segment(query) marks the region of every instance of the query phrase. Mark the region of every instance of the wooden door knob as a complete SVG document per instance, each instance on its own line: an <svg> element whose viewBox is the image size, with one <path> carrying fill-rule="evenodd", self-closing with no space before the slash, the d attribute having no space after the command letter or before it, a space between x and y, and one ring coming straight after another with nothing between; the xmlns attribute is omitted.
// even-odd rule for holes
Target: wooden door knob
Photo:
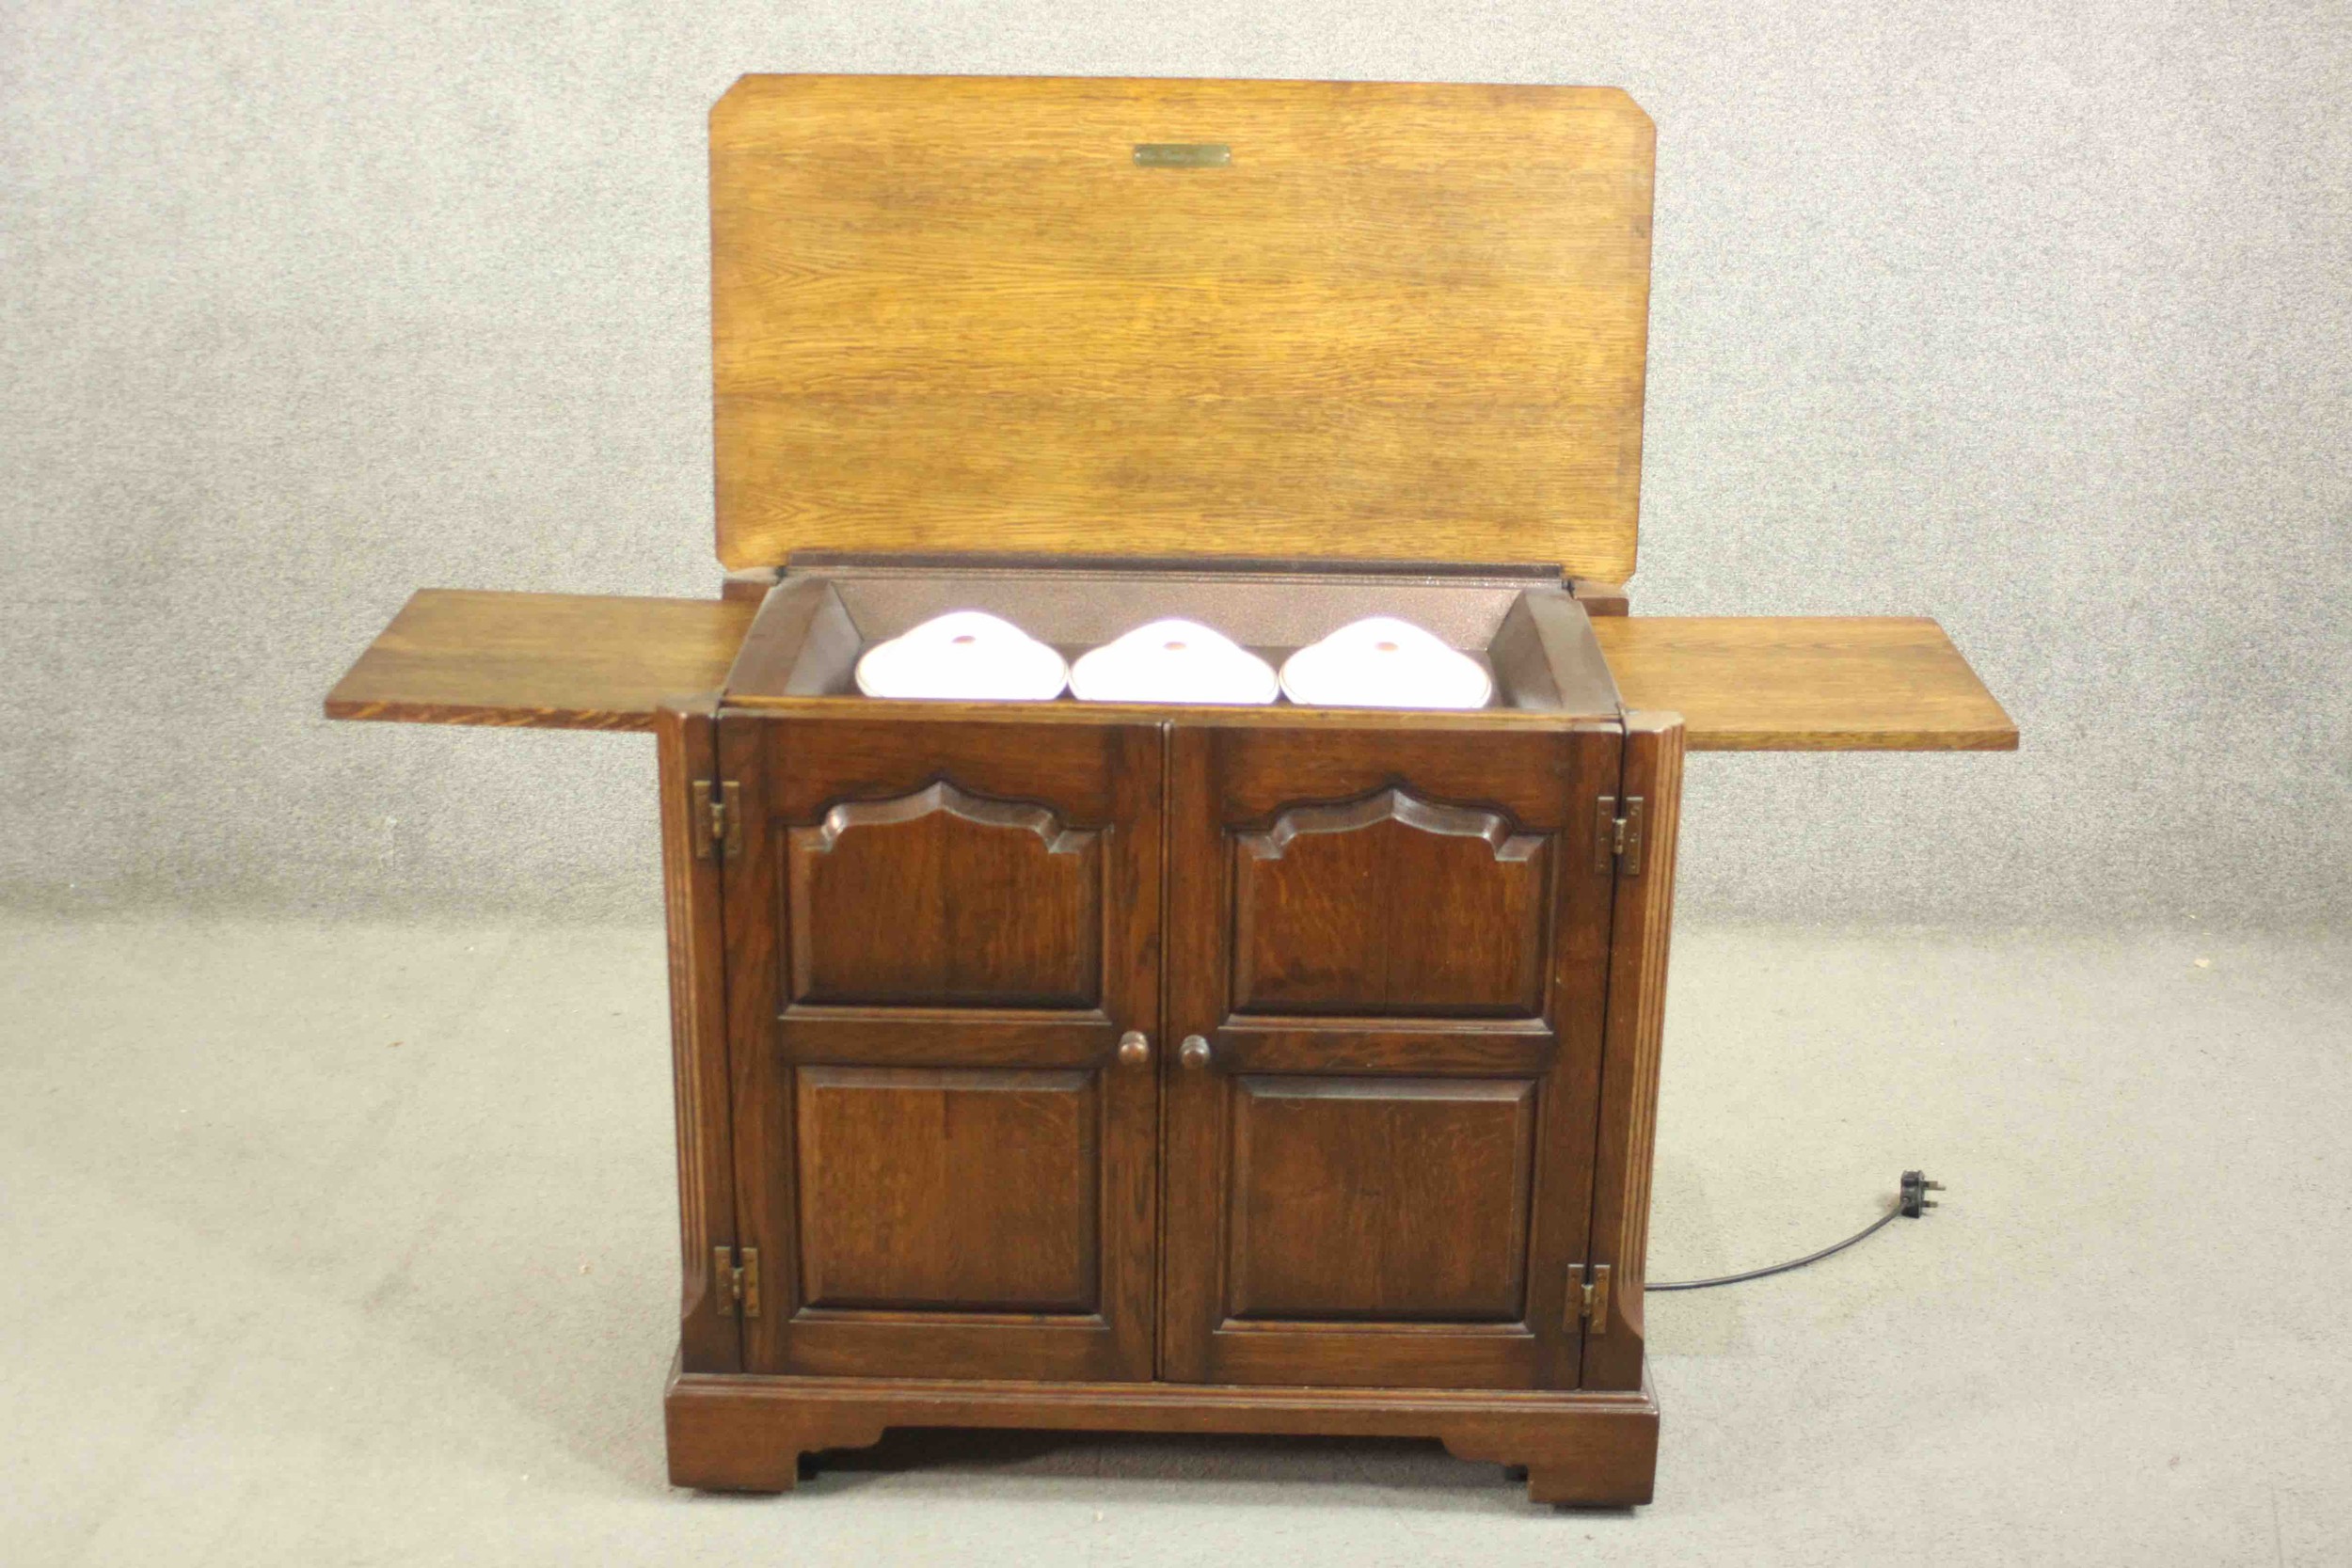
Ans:
<svg viewBox="0 0 2352 1568"><path fill-rule="evenodd" d="M1200 1069L1208 1066L1212 1058L1212 1047L1201 1035L1186 1036L1180 1045L1180 1062L1185 1069Z"/></svg>
<svg viewBox="0 0 2352 1568"><path fill-rule="evenodd" d="M1121 1036L1117 1048L1117 1057L1120 1064L1128 1066L1139 1066L1150 1062L1152 1053L1148 1037L1141 1031L1128 1030Z"/></svg>

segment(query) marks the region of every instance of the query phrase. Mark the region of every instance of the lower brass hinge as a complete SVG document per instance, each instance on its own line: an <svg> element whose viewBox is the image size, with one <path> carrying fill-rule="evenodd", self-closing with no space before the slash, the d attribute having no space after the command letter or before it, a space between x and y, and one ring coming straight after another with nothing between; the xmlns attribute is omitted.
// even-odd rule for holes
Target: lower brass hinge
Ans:
<svg viewBox="0 0 2352 1568"><path fill-rule="evenodd" d="M1590 1278L1581 1277L1584 1272L1581 1267L1571 1271L1569 1324L1583 1323L1588 1336L1597 1337L1605 1333L1609 1312L1610 1265L1593 1265L1589 1272Z"/></svg>
<svg viewBox="0 0 2352 1568"><path fill-rule="evenodd" d="M721 1317L739 1315L745 1319L757 1319L760 1313L759 1251L755 1247L740 1248L739 1263L737 1250L719 1245L713 1249L713 1278L717 1310Z"/></svg>
<svg viewBox="0 0 2352 1568"><path fill-rule="evenodd" d="M739 783L697 779L691 783L694 853L697 859L707 860L739 853L741 830Z"/></svg>
<svg viewBox="0 0 2352 1568"><path fill-rule="evenodd" d="M1645 798L1602 796L1597 799L1595 818L1595 872L1606 874L1613 870L1627 876L1639 875L1643 864Z"/></svg>

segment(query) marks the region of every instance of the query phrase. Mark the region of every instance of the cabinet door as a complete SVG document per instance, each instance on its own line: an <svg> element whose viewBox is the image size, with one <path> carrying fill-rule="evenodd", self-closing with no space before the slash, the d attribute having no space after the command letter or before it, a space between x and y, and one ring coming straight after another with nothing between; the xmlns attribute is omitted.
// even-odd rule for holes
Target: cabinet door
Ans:
<svg viewBox="0 0 2352 1568"><path fill-rule="evenodd" d="M740 1238L761 1247L762 1305L743 1324L747 1370L816 1374L1134 1380L1152 1375L1162 743L1156 727L1097 723L832 720L726 714L721 718L721 773L739 787L740 845L727 857L724 892Z"/></svg>
<svg viewBox="0 0 2352 1568"><path fill-rule="evenodd" d="M1594 801L1615 791L1622 738L1613 724L1459 734L1441 729L1178 727L1171 736L1168 1036L1163 1374L1174 1379L1251 1384L1539 1388L1576 1386L1582 1340L1567 1276L1582 1268L1588 1226L1613 874L1596 867Z"/></svg>

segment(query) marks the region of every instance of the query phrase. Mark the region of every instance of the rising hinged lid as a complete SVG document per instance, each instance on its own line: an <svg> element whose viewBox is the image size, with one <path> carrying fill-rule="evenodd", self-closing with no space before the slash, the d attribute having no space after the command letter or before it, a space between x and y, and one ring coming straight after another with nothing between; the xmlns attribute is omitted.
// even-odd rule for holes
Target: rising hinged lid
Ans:
<svg viewBox="0 0 2352 1568"><path fill-rule="evenodd" d="M1556 562L1574 574L1621 581L1634 568L1654 141L1648 118L1619 89L1508 86L952 77L762 76L739 80L711 115L717 546L729 567L776 564L792 549L951 550Z"/></svg>

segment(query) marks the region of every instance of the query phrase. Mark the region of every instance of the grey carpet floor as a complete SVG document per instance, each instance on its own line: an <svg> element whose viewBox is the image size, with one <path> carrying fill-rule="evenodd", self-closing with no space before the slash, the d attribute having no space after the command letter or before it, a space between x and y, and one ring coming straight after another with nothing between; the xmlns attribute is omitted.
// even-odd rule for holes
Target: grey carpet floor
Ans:
<svg viewBox="0 0 2352 1568"><path fill-rule="evenodd" d="M656 929L0 923L0 1563L1237 1563L1797 1562L2347 1563L2352 1543L2352 944L2182 931L2116 939L1686 929L1677 934L1651 1272L1696 1275L1801 1253L1860 1226L1913 1164L1948 1181L1947 1207L1811 1270L1754 1285L1653 1301L1654 1378L1666 1414L1656 1504L1629 1514L1539 1512L1500 1472L1411 1443L898 1433L777 1500L692 1497L664 1485L658 1391L669 1355L675 1245L662 942Z"/></svg>

